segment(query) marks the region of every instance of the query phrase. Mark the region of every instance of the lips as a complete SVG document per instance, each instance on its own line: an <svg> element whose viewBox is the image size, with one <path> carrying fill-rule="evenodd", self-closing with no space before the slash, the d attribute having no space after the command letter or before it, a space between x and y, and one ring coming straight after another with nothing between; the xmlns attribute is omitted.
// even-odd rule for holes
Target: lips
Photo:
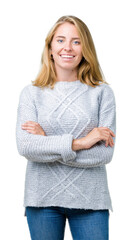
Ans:
<svg viewBox="0 0 132 240"><path fill-rule="evenodd" d="M69 55L61 54L60 57L66 59L71 59L75 57L74 55Z"/></svg>

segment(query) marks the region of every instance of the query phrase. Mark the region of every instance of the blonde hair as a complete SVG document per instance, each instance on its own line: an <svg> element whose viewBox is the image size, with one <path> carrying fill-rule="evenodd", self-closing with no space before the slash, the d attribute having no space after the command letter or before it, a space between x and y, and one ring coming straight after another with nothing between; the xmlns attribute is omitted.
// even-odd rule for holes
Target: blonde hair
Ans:
<svg viewBox="0 0 132 240"><path fill-rule="evenodd" d="M51 86L49 87L53 88L56 81L56 74L54 64L54 62L51 56L51 52L50 50L53 37L58 27L62 24L66 22L68 22L75 25L79 35L82 47L82 54L83 56L81 61L78 66L78 72L77 74L78 78L81 82L91 86L94 87L101 84L102 83L107 83L103 78L103 74L98 61L96 52L92 37L88 28L84 22L78 18L74 16L62 16L54 25L49 32L45 40L45 44L41 59L41 68L39 73L37 77L32 83L34 86L42 87L47 86Z"/></svg>

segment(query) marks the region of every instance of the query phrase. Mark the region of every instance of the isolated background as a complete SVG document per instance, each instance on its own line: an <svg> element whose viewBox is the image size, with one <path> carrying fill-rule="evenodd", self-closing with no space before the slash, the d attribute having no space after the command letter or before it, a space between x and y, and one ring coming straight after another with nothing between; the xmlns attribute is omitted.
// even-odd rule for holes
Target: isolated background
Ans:
<svg viewBox="0 0 132 240"><path fill-rule="evenodd" d="M110 212L110 240L117 240L132 239L131 223L132 207L132 190L131 186L132 180L132 145L131 141L132 135L131 125L132 119L131 113L132 93L132 76L131 72L132 42L132 36L131 27L132 18L130 1L126 0L99 0L75 1L68 0L64 1L18 0L6 0L0 2L0 99L0 110L1 114L0 133L1 144L0 159L0 212L1 224L0 239L26 240L30 240L29 233L23 206L24 183L26 166L26 159L18 154L16 147L15 132L18 102L20 93L23 87L35 79L39 71L41 55L43 50L46 35L58 18L64 15L74 15L82 19L88 26L93 37L97 52L98 58L106 79L115 93L117 109L117 127L115 152L111 163L107 165L109 189L111 194L114 212ZM65 240L70 240L72 239L68 223L66 222Z"/></svg>

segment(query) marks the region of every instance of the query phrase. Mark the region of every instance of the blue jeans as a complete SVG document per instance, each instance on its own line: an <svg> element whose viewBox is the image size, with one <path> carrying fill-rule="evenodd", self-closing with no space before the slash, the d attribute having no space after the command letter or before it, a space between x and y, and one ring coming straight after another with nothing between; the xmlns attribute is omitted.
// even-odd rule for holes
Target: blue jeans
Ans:
<svg viewBox="0 0 132 240"><path fill-rule="evenodd" d="M64 238L65 227L66 221L66 217L68 220L70 229L73 239L74 240L108 240L109 226L109 210L96 210L74 209L76 208L71 209L62 207L49 206L51 207L26 207L26 210L27 220L30 232L31 238L33 240L63 240Z"/></svg>

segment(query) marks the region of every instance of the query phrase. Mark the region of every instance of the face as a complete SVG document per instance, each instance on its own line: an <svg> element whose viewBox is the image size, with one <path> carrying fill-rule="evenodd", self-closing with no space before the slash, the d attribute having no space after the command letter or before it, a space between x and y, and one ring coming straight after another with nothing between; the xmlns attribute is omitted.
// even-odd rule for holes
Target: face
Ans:
<svg viewBox="0 0 132 240"><path fill-rule="evenodd" d="M67 70L72 70L76 69L82 58L82 49L80 40L76 27L72 24L67 22L62 24L57 28L57 29L52 40L51 45L51 53L53 56L55 67L55 68L59 69L59 68Z"/></svg>

